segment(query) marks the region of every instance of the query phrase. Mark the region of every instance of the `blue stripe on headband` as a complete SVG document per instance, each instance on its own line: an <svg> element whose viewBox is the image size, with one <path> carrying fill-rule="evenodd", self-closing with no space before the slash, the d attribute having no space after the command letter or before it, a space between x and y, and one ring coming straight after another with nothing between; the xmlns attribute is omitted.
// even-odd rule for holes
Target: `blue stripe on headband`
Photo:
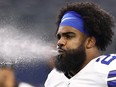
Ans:
<svg viewBox="0 0 116 87"><path fill-rule="evenodd" d="M87 33L89 32L85 31L84 26L84 22L81 16L82 15L80 15L77 13L73 11L69 11L65 13L61 21L60 26L70 26L74 28L87 35L89 34Z"/></svg>

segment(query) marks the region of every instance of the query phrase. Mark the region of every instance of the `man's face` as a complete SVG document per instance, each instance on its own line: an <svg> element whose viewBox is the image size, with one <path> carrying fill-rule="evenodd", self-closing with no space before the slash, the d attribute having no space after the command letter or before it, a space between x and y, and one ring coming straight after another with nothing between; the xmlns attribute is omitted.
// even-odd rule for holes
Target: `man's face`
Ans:
<svg viewBox="0 0 116 87"><path fill-rule="evenodd" d="M55 64L57 70L64 72L74 71L80 69L84 62L86 58L85 48L84 45L85 39L85 35L78 30L75 29L75 28L67 26L61 26L63 27L59 27L58 31L56 37L57 35L58 41L57 46L59 54L56 59Z"/></svg>

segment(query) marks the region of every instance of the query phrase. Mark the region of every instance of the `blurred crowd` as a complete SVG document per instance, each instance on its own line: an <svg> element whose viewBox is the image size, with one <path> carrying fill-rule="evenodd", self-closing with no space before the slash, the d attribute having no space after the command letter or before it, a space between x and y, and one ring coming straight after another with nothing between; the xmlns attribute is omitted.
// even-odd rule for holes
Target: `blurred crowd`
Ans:
<svg viewBox="0 0 116 87"><path fill-rule="evenodd" d="M1 66L0 69L0 87L35 87L31 85L23 82L17 82L16 79L14 69L11 67L5 66Z"/></svg>

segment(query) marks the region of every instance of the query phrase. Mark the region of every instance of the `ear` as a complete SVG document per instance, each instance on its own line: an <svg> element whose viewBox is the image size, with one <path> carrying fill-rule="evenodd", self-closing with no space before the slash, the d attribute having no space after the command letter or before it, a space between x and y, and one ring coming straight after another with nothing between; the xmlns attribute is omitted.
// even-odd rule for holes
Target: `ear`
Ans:
<svg viewBox="0 0 116 87"><path fill-rule="evenodd" d="M95 46L96 42L96 41L95 37L88 37L86 40L85 45L86 49L89 49Z"/></svg>

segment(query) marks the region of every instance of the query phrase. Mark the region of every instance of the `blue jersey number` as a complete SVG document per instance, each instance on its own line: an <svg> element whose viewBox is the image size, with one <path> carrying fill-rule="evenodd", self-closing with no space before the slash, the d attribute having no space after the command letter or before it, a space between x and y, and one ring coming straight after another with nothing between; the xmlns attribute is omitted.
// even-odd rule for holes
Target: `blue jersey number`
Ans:
<svg viewBox="0 0 116 87"><path fill-rule="evenodd" d="M102 65L103 64L109 65L112 61L116 59L116 56L107 55L109 56L106 57L102 60L101 61ZM98 59L97 62L99 61Z"/></svg>

